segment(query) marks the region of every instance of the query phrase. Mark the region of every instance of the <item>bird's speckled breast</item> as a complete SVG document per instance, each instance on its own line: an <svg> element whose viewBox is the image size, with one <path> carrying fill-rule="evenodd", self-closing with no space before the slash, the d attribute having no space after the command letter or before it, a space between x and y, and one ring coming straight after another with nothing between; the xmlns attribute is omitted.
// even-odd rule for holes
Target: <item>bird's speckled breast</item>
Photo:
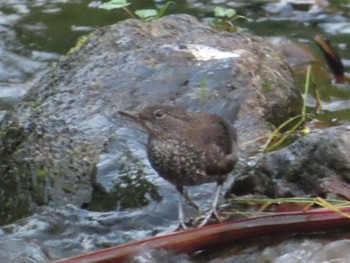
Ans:
<svg viewBox="0 0 350 263"><path fill-rule="evenodd" d="M217 177L206 173L205 168L206 153L202 151L190 142L173 138L157 140L151 138L148 143L148 157L152 166L158 173L162 177L173 184L182 186L191 185L197 185L214 181L218 178Z"/></svg>

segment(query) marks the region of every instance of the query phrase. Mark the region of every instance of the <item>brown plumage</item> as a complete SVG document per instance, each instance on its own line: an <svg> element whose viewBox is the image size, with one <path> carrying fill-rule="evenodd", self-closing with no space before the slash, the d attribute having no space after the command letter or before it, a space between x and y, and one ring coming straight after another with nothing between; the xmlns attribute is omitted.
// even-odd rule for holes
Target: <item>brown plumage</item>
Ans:
<svg viewBox="0 0 350 263"><path fill-rule="evenodd" d="M162 177L176 186L180 193L184 195L183 186L191 186L216 181L218 185L218 190L210 213L202 223L201 225L206 224L212 214L216 215L217 200L219 196L222 184L226 179L228 174L234 167L237 161L237 150L236 146L237 142L235 129L228 124L224 119L214 114L207 113L189 112L180 107L175 107L163 105L148 106L140 112L128 111L120 111L121 114L130 118L137 122L147 130L149 134L147 148L148 158L152 166L158 173ZM184 219L181 202L179 202L179 214L181 225L185 228Z"/></svg>

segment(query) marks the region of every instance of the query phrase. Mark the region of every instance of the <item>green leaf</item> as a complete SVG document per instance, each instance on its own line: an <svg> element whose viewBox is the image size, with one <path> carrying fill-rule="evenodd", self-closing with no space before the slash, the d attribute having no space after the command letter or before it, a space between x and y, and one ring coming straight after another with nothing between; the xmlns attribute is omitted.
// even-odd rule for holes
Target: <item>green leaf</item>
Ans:
<svg viewBox="0 0 350 263"><path fill-rule="evenodd" d="M215 7L214 10L214 16L216 17L220 17L233 18L236 14L236 10L234 9L228 9L221 7Z"/></svg>
<svg viewBox="0 0 350 263"><path fill-rule="evenodd" d="M105 3L103 3L103 4L99 6L99 8L107 10L110 10L118 8L122 8L127 6L131 4L129 3L125 0L113 0Z"/></svg>
<svg viewBox="0 0 350 263"><path fill-rule="evenodd" d="M234 9L226 9L225 12L225 16L229 18L231 18L235 16L236 14L236 10Z"/></svg>
<svg viewBox="0 0 350 263"><path fill-rule="evenodd" d="M154 9L141 9L143 10L139 10L135 11L135 14L143 20L149 20L156 17L158 15L158 11Z"/></svg>
<svg viewBox="0 0 350 263"><path fill-rule="evenodd" d="M237 16L234 16L234 18L230 20L233 21L240 19L243 19L248 20L247 17L239 15L235 15Z"/></svg>
<svg viewBox="0 0 350 263"><path fill-rule="evenodd" d="M215 17L225 17L225 9L221 7L215 7L214 9L214 13Z"/></svg>
<svg viewBox="0 0 350 263"><path fill-rule="evenodd" d="M159 10L158 13L157 18L161 18L163 16L170 4L172 4L172 1L169 1L163 5Z"/></svg>

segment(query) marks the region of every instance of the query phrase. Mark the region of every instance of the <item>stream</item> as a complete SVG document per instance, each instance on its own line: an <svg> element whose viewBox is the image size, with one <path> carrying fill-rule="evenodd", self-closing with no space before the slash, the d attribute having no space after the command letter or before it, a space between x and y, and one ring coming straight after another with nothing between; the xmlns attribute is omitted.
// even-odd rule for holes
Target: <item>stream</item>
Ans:
<svg viewBox="0 0 350 263"><path fill-rule="evenodd" d="M103 1L73 0L12 0L0 2L0 120L8 110L14 107L31 86L62 56L75 46L79 38L100 27L116 23L129 17L123 10L108 11L97 8ZM166 214L158 210L155 203L142 208L150 211L148 220L137 208L106 212L93 212L69 205L59 208L42 207L36 214L0 228L0 262L45 262L92 251L174 230L176 225L166 224L177 216L177 210L172 214ZM184 13L191 14L202 20L212 17L214 6L224 6L236 9L239 14L248 18L237 20L237 25L254 34L269 38L274 43L281 43L285 40L292 40L309 49L311 54L325 64L323 57L313 38L317 33L327 37L342 59L346 71L350 73L350 1L314 1L310 0L298 1L228 1L216 0L212 1L180 0L171 4L166 14ZM186 255L178 256L167 254L158 256L167 262L177 261L186 262L304 262L305 257L310 262L350 262L350 242L345 233L335 233L328 236L317 236L299 237L295 239L281 238L249 241L219 252L191 257ZM318 120L332 124L350 120L350 86L335 84L321 78L318 92L324 109L315 116ZM131 1L131 10L150 8L159 8L165 1L148 1ZM158 228L144 225L144 221L161 222ZM314 107L314 99L311 95L307 102L310 108ZM135 258L134 262L147 262L140 258ZM304 79L299 79L301 90ZM169 190L165 186L163 191Z"/></svg>

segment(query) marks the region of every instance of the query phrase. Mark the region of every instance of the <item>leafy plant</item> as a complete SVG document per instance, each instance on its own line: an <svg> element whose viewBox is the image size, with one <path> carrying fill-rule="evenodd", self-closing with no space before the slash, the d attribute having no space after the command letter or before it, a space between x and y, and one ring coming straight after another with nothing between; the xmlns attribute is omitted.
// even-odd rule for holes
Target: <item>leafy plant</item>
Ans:
<svg viewBox="0 0 350 263"><path fill-rule="evenodd" d="M237 14L235 9L219 7L215 7L214 11L214 15L215 17L212 21L212 23L215 27L220 28L225 31L231 32L235 32L237 29L236 25L234 23L237 19L242 18L246 19L246 17L238 15Z"/></svg>
<svg viewBox="0 0 350 263"><path fill-rule="evenodd" d="M131 4L124 0L112 0L108 2L106 2L104 3L99 6L99 8L106 9L106 10L110 10L118 8L123 8L130 5Z"/></svg>
<svg viewBox="0 0 350 263"><path fill-rule="evenodd" d="M163 5L159 10L155 9L144 9L135 11L135 13L141 20L145 22L149 22L149 21L161 18L165 13L167 9L172 2L170 1L169 1Z"/></svg>
<svg viewBox="0 0 350 263"><path fill-rule="evenodd" d="M130 4L130 3L125 0L111 0L111 1L104 3L103 4L99 6L99 8L107 10L117 9L121 8L126 11L131 18L139 18L143 21L145 22L149 22L149 21L161 18L164 14L169 6L169 5L173 2L169 1L162 6L159 10L155 9L148 9L136 10L134 13L127 8Z"/></svg>
<svg viewBox="0 0 350 263"><path fill-rule="evenodd" d="M121 8L126 11L129 15L130 17L135 18L136 18L135 15L126 7L130 5L130 3L125 0L112 0L108 2L106 2L104 3L99 6L99 8L107 10L117 9Z"/></svg>

